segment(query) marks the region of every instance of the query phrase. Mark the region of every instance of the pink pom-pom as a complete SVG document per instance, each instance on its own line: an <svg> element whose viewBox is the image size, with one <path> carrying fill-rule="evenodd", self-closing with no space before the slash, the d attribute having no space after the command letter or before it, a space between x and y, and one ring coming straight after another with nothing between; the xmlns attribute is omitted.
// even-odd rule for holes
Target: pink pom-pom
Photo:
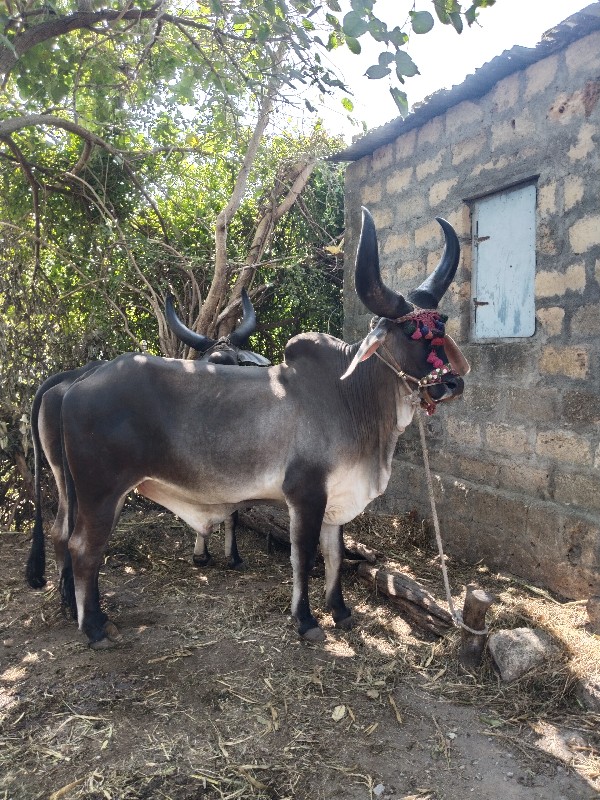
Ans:
<svg viewBox="0 0 600 800"><path fill-rule="evenodd" d="M411 339L416 340L422 338L422 334L420 330L421 329L416 328L418 329L411 335Z"/></svg>
<svg viewBox="0 0 600 800"><path fill-rule="evenodd" d="M444 344L444 339L442 338L436 337L431 340L431 345L434 346L443 346Z"/></svg>
<svg viewBox="0 0 600 800"><path fill-rule="evenodd" d="M425 335L425 339L430 340L434 339L433 338L433 335L430 330L430 332L426 333Z"/></svg>
<svg viewBox="0 0 600 800"><path fill-rule="evenodd" d="M443 366L443 361L437 357L437 355L432 351L429 355L427 359L428 363L432 364L433 367L437 369Z"/></svg>

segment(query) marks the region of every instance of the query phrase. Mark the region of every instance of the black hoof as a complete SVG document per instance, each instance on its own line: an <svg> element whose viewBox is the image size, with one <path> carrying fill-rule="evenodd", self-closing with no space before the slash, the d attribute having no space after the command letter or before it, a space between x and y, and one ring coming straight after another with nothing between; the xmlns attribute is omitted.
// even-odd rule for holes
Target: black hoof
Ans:
<svg viewBox="0 0 600 800"><path fill-rule="evenodd" d="M322 628L318 627L311 628L302 634L300 634L303 639L310 642L314 643L318 643L322 642L326 640L326 635Z"/></svg>
<svg viewBox="0 0 600 800"><path fill-rule="evenodd" d="M229 561L227 565L227 569L243 571L247 568L246 567L245 562L241 559L238 561Z"/></svg>
<svg viewBox="0 0 600 800"><path fill-rule="evenodd" d="M196 567L201 568L209 566L213 564L213 558L209 555L205 556L201 556L193 555L193 562Z"/></svg>
<svg viewBox="0 0 600 800"><path fill-rule="evenodd" d="M354 620L350 613L349 615L341 619L335 621L335 628L343 630L351 630L354 626Z"/></svg>
<svg viewBox="0 0 600 800"><path fill-rule="evenodd" d="M103 627L103 637L97 640L89 642L90 648L96 650L109 649L116 646L123 641L123 638L115 624L107 620Z"/></svg>

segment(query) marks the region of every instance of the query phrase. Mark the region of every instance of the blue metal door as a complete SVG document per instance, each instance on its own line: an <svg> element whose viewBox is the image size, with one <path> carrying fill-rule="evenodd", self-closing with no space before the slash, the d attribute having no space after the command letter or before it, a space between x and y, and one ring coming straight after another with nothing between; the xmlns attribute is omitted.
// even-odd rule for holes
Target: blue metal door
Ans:
<svg viewBox="0 0 600 800"><path fill-rule="evenodd" d="M509 190L475 201L473 212L473 331L476 339L482 339L532 336L535 331L535 222L536 186L532 184Z"/></svg>

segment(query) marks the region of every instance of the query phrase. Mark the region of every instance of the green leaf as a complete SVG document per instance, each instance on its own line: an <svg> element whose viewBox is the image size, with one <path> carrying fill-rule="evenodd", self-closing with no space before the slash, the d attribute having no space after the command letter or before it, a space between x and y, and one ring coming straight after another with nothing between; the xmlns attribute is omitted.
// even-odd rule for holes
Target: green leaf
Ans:
<svg viewBox="0 0 600 800"><path fill-rule="evenodd" d="M346 43L351 52L357 55L361 53L361 45L357 39L349 36L345 36Z"/></svg>
<svg viewBox="0 0 600 800"><path fill-rule="evenodd" d="M392 63L395 59L394 54L388 51L385 51L380 54L378 58L379 64L383 66L387 66Z"/></svg>
<svg viewBox="0 0 600 800"><path fill-rule="evenodd" d="M388 35L388 39L391 44L398 48L402 47L408 40L408 35L398 27L395 27Z"/></svg>
<svg viewBox="0 0 600 800"><path fill-rule="evenodd" d="M369 67L366 71L366 76L370 79L380 79L390 74L392 70L388 67L385 67L378 64Z"/></svg>
<svg viewBox="0 0 600 800"><path fill-rule="evenodd" d="M389 37L387 25L381 20L377 18L373 18L369 20L368 27L368 31L374 40L380 42L389 42Z"/></svg>
<svg viewBox="0 0 600 800"><path fill-rule="evenodd" d="M344 16L342 25L345 35L354 38L358 38L368 31L368 24L357 11L351 11Z"/></svg>
<svg viewBox="0 0 600 800"><path fill-rule="evenodd" d="M332 11L336 12L341 13L341 8L337 0L326 0L326 4Z"/></svg>
<svg viewBox="0 0 600 800"><path fill-rule="evenodd" d="M411 19L412 30L417 34L424 34L429 32L434 26L434 17L427 11L422 11L414 12L409 12Z"/></svg>
<svg viewBox="0 0 600 800"><path fill-rule="evenodd" d="M222 16L224 12L223 7L220 0L210 0L210 4L211 12L216 15Z"/></svg>
<svg viewBox="0 0 600 800"><path fill-rule="evenodd" d="M395 55L396 69L396 73L399 77L403 76L412 77L420 73L417 66L407 52L400 49Z"/></svg>
<svg viewBox="0 0 600 800"><path fill-rule="evenodd" d="M446 25L450 24L450 20L449 15L446 8L446 4L445 0L433 0L434 7L437 15L441 23Z"/></svg>
<svg viewBox="0 0 600 800"><path fill-rule="evenodd" d="M372 11L374 4L374 0L351 0L351 6L353 10L359 12L362 16L368 11Z"/></svg>
<svg viewBox="0 0 600 800"><path fill-rule="evenodd" d="M408 112L408 102L406 93L402 91L396 87L390 87L390 93L398 109L399 113L401 117L405 117Z"/></svg>
<svg viewBox="0 0 600 800"><path fill-rule="evenodd" d="M342 105L348 112L352 112L354 110L354 106L352 102L349 98L345 97L341 100Z"/></svg>
<svg viewBox="0 0 600 800"><path fill-rule="evenodd" d="M460 13L456 12L452 12L449 16L452 24L458 34L461 34L463 30L463 22Z"/></svg>

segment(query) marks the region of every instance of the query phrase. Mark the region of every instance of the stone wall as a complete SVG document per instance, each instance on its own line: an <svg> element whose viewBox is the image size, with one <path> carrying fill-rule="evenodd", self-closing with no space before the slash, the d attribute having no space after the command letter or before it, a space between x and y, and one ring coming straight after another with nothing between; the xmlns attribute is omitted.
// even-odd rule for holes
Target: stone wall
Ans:
<svg viewBox="0 0 600 800"><path fill-rule="evenodd" d="M463 399L441 409L427 422L438 510L448 550L474 562L482 558L491 567L510 571L573 599L600 592L600 34L596 32L504 79L477 101L463 102L347 167L347 214L345 312L347 342L363 338L370 316L354 295L352 273L363 204L372 212L377 226L383 276L390 286L404 292L418 284L439 260L443 238L434 216L443 216L453 224L461 240L462 254L458 273L441 306L450 316L448 331L459 341L472 366ZM470 329L471 279L471 220L469 200L537 177L536 334L530 338L479 343L472 340ZM429 509L417 431L415 425L401 438L388 491L370 510L396 514L414 508L426 516Z"/></svg>

